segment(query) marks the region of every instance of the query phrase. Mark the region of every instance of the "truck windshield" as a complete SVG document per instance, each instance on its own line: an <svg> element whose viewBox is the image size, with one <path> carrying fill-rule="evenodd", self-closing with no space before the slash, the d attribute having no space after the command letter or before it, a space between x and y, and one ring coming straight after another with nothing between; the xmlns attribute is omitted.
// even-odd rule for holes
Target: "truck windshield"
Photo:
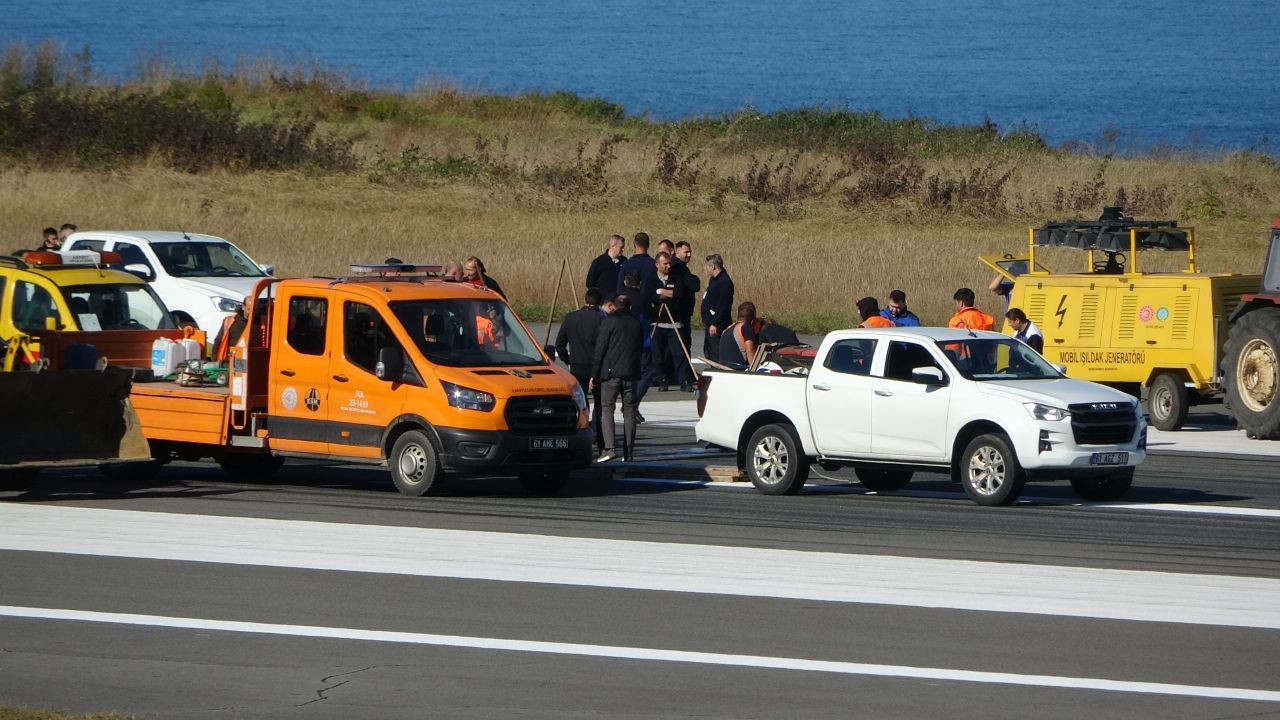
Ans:
<svg viewBox="0 0 1280 720"><path fill-rule="evenodd" d="M261 268L236 247L226 242L153 242L151 246L160 262L171 276L180 277L210 276L215 277L262 277L266 275Z"/></svg>
<svg viewBox="0 0 1280 720"><path fill-rule="evenodd" d="M543 365L545 361L535 341L528 334L508 306L499 299L460 299L396 301L389 304L392 311L427 359L435 364L460 367Z"/></svg>
<svg viewBox="0 0 1280 720"><path fill-rule="evenodd" d="M147 284L93 284L63 287L62 291L65 301L79 328L84 331L127 329L173 329L175 326L166 308Z"/></svg>
<svg viewBox="0 0 1280 720"><path fill-rule="evenodd" d="M939 341L938 345L963 377L974 381L1055 379L1063 377L1058 371L1033 349L1017 340L980 338L968 340L950 341Z"/></svg>

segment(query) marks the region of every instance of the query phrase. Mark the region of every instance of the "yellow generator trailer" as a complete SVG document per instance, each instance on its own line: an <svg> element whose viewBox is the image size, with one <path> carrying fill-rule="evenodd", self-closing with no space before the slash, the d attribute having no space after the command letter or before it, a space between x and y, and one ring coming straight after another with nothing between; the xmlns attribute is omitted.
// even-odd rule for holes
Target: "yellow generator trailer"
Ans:
<svg viewBox="0 0 1280 720"><path fill-rule="evenodd" d="M1258 291L1261 275L1199 272L1196 265L1194 227L1179 227L1176 221L1136 220L1111 207L1099 221L1050 222L1028 231L1028 255L980 258L1004 277L1011 307L1021 308L1043 333L1045 358L1066 367L1069 376L1115 386L1137 396L1147 387L1149 416L1155 428L1174 431L1183 425L1189 408L1223 391L1222 349L1230 328L1230 317L1244 295ZM1036 259L1037 247L1070 247L1085 252L1085 266L1078 272L1052 272ZM1144 272L1138 261L1140 253L1152 250L1186 253L1186 269L1174 272ZM1006 321L1005 333L1013 333Z"/></svg>

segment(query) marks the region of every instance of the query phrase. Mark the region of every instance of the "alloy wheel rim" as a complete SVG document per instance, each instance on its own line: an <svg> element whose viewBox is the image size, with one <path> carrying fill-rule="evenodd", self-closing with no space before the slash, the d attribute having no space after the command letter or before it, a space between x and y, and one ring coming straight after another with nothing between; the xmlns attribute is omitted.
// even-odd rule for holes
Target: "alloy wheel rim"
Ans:
<svg viewBox="0 0 1280 720"><path fill-rule="evenodd" d="M983 446L972 455L969 462L969 473L970 485L980 494L985 496L995 494L1005 483L1007 471L1005 460L999 450L991 446Z"/></svg>
<svg viewBox="0 0 1280 720"><path fill-rule="evenodd" d="M1275 350L1269 343L1259 338L1254 338L1246 343L1240 354L1237 369L1237 382L1241 399L1251 411L1262 412L1275 400L1278 384L1280 384L1280 373Z"/></svg>
<svg viewBox="0 0 1280 720"><path fill-rule="evenodd" d="M753 452L753 463L757 476L766 483L772 485L782 481L786 474L789 466L789 454L785 445L780 438L771 435L761 439Z"/></svg>

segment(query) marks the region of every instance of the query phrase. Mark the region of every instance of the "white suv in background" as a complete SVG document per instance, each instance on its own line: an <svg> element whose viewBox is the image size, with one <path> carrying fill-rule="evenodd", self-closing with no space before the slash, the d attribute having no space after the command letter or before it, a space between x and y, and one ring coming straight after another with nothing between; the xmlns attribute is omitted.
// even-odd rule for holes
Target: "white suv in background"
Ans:
<svg viewBox="0 0 1280 720"><path fill-rule="evenodd" d="M179 323L192 323L206 333L210 342L215 338L224 318L236 311L257 281L273 272L273 266L258 264L233 244L219 237L194 233L163 231L87 231L70 234L62 246L63 250L113 251L121 256L123 269L147 280L172 312Z"/></svg>

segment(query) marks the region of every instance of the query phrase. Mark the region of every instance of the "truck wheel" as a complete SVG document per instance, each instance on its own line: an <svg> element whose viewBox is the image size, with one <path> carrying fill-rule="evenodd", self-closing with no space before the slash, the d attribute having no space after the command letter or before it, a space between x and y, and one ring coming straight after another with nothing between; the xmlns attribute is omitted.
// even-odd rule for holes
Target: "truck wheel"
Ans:
<svg viewBox="0 0 1280 720"><path fill-rule="evenodd" d="M988 506L1010 505L1021 495L1025 482L1025 475L1007 438L1003 434L991 433L978 436L967 445L959 460L959 468L963 487L967 495L978 504Z"/></svg>
<svg viewBox="0 0 1280 720"><path fill-rule="evenodd" d="M746 467L747 475L757 490L766 495L791 495L799 492L808 476L809 460L803 453L793 432L787 425L771 424L760 428L753 433L746 449L747 462Z"/></svg>
<svg viewBox="0 0 1280 720"><path fill-rule="evenodd" d="M558 494L567 482L569 478L569 471L556 471L552 472L543 472L523 473L518 476L519 481L528 494L536 496L550 496Z"/></svg>
<svg viewBox="0 0 1280 720"><path fill-rule="evenodd" d="M1280 439L1280 310L1266 308L1252 311L1241 317L1231 329L1224 351L1224 383L1231 412L1237 421L1251 436L1264 439Z"/></svg>
<svg viewBox="0 0 1280 720"><path fill-rule="evenodd" d="M910 482L914 472L907 470L861 466L855 468L855 473L860 483L869 490L880 492L890 492L902 489Z"/></svg>
<svg viewBox="0 0 1280 720"><path fill-rule="evenodd" d="M421 496L429 492L442 474L439 468L438 456L433 444L424 432L411 430L401 435L395 442L389 461L392 478L397 489L403 494L414 497Z"/></svg>
<svg viewBox="0 0 1280 720"><path fill-rule="evenodd" d="M121 463L103 463L98 466L100 473L110 480L118 482L147 483L155 480L158 476L166 463L160 460L154 459L144 461Z"/></svg>
<svg viewBox="0 0 1280 720"><path fill-rule="evenodd" d="M24 491L30 488L38 477L40 472L38 468L20 468L16 469L0 470L0 491Z"/></svg>
<svg viewBox="0 0 1280 720"><path fill-rule="evenodd" d="M1175 431L1181 429L1186 419L1190 403L1190 396L1181 377L1171 373L1161 373L1154 378L1149 391L1149 413L1153 426L1164 431Z"/></svg>
<svg viewBox="0 0 1280 720"><path fill-rule="evenodd" d="M1128 468L1108 475L1072 478L1070 481L1074 491L1082 499L1098 502L1118 500L1124 496L1131 486L1134 475L1134 468Z"/></svg>
<svg viewBox="0 0 1280 720"><path fill-rule="evenodd" d="M218 463L227 475L234 480L265 480L270 478L283 467L285 459L267 454L229 453L219 458Z"/></svg>

